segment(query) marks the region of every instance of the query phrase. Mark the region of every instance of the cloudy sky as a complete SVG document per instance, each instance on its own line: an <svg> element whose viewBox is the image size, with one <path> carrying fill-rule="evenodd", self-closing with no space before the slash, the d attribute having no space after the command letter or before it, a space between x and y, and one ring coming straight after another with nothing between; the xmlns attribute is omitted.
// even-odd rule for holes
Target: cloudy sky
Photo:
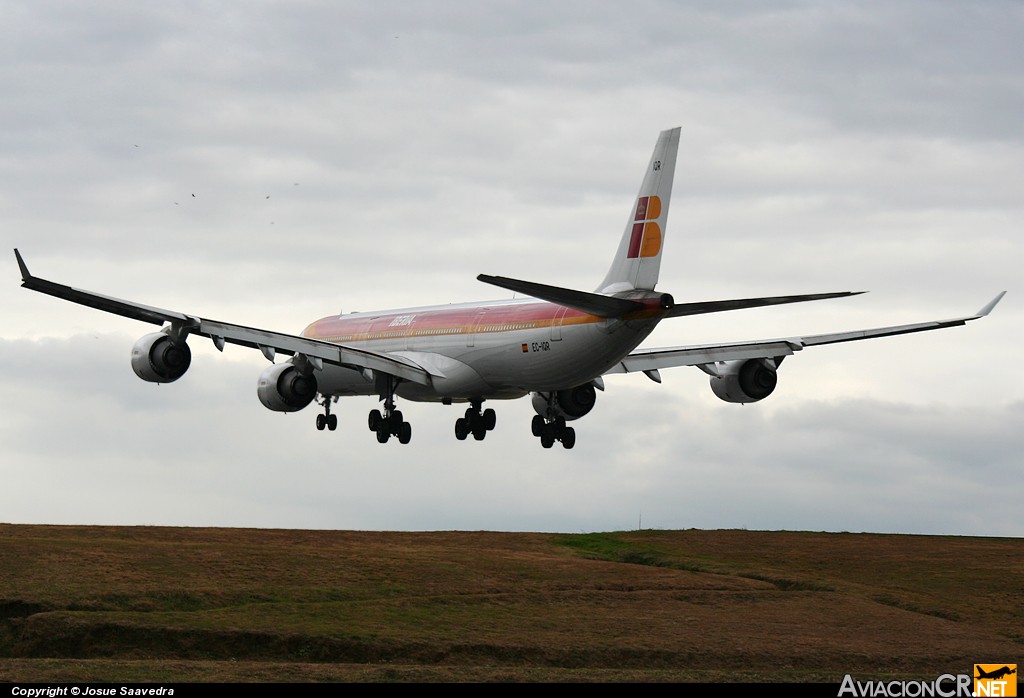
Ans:
<svg viewBox="0 0 1024 698"><path fill-rule="evenodd" d="M0 293L0 521L353 529L588 531L642 527L786 529L1023 536L1019 489L1024 458L1024 282L1024 8L1017 2L558 2L276 2L86 3L7 0L0 8L0 236L9 257ZM152 327L23 290L11 248L19 247L35 275L139 302L260 327L298 333L311 319L338 312L504 297L474 279L481 272L591 290L604 277L659 130L679 125L682 131L660 288L683 301L852 289L872 292L855 298L670 321L645 346L766 338L938 319L975 312L1001 290L1010 292L990 318L957 329L808 350L785 361L776 393L755 406L720 403L696 368L666 370L662 386L639 376L611 376L592 413L577 423L577 448L544 450L529 432L529 401L495 403L499 426L484 442L454 440L458 406L400 404L415 430L412 445L378 444L364 424L374 398L349 398L338 405L339 431L316 432L313 407L292 416L268 412L255 397L256 378L267 361L256 351L193 340L193 369L173 385L143 384L128 366L132 344Z"/></svg>

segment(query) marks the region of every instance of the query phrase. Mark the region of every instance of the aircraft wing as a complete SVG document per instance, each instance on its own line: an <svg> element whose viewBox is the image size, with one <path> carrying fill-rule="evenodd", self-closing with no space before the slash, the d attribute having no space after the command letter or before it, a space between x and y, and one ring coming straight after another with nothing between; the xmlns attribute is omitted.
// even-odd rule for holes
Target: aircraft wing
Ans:
<svg viewBox="0 0 1024 698"><path fill-rule="evenodd" d="M406 358L288 334L209 319L115 298L49 281L31 275L20 253L14 249L22 275L22 286L35 291L125 317L157 325L170 324L174 330L210 338L220 351L226 342L259 349L271 362L277 352L288 355L301 354L315 362L325 362L359 370L366 369L425 385L430 383L430 373Z"/></svg>
<svg viewBox="0 0 1024 698"><path fill-rule="evenodd" d="M963 325L970 321L987 316L1003 297L1005 290L973 315L945 320L834 333L748 342L713 344L639 350L627 356L606 372L606 374L641 372L653 372L663 368L682 366L707 366L720 362L762 358L779 360L807 347L919 332Z"/></svg>

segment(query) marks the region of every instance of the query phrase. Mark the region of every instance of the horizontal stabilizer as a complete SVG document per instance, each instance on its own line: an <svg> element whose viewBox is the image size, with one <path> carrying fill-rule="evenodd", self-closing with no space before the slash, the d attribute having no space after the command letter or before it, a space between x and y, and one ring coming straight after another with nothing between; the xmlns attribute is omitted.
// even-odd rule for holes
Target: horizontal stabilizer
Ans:
<svg viewBox="0 0 1024 698"><path fill-rule="evenodd" d="M642 310L645 306L640 302L520 280L480 274L477 279L483 282L527 295L559 305L604 318L617 318L638 310Z"/></svg>
<svg viewBox="0 0 1024 698"><path fill-rule="evenodd" d="M730 300L684 303L675 304L668 312L667 317L678 317L691 315L704 314L776 305L820 300L852 296L861 294L865 292L836 292L830 293L783 296Z"/></svg>

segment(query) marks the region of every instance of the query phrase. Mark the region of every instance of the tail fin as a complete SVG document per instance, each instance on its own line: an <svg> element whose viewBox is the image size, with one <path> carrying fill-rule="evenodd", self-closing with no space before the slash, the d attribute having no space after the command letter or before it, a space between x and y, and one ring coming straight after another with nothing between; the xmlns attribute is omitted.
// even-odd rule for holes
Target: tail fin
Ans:
<svg viewBox="0 0 1024 698"><path fill-rule="evenodd" d="M602 293L612 293L634 290L653 290L658 280L662 252L680 133L681 128L677 127L660 133L632 212L627 224L611 267L597 292Z"/></svg>

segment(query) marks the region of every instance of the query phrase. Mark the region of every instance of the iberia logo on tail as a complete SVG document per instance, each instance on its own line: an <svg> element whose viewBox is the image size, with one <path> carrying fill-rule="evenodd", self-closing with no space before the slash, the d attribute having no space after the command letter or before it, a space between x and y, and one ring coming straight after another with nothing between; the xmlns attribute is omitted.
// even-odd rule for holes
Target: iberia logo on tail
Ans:
<svg viewBox="0 0 1024 698"><path fill-rule="evenodd" d="M660 252L662 241L662 235L660 227L656 221L661 216L661 199L657 196L645 196L638 199L627 258L648 257L654 257Z"/></svg>

